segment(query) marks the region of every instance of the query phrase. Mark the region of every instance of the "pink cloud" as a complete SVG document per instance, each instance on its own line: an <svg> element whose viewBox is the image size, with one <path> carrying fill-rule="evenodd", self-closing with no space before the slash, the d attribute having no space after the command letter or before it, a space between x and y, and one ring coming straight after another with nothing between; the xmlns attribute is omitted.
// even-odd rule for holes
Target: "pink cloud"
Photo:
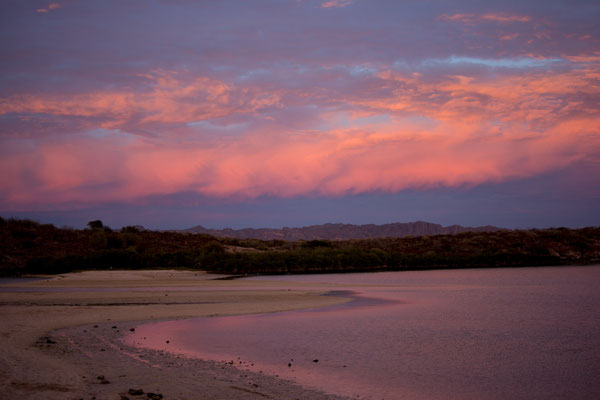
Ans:
<svg viewBox="0 0 600 400"><path fill-rule="evenodd" d="M486 21L491 21L499 23L514 23L516 22L523 23L531 21L531 17L522 15L515 15L499 13L473 14L474 13L457 13L452 15L442 14L439 18L443 20L455 21L459 22L472 24L473 23L478 23Z"/></svg>
<svg viewBox="0 0 600 400"><path fill-rule="evenodd" d="M277 106L280 99L276 93L266 93L250 87L239 88L221 81L206 77L183 77L176 73L159 72L145 75L148 80L150 89L145 91L106 90L72 95L22 94L0 99L0 115L11 113L35 113L59 116L93 117L103 119L98 126L107 129L121 128L132 123L140 124L157 122L164 123L185 123L237 114L251 113L264 107Z"/></svg>
<svg viewBox="0 0 600 400"><path fill-rule="evenodd" d="M36 9L36 12L42 13L46 13L52 10L54 10L62 7L61 6L59 3L53 2L51 4L50 2L46 8L40 8Z"/></svg>
<svg viewBox="0 0 600 400"><path fill-rule="evenodd" d="M265 195L286 197L310 194L334 196L373 191L391 192L414 187L459 186L529 176L563 166L600 152L598 117L581 117L557 124L541 134L532 133L525 127L512 126L510 132L501 132L493 123L467 122L445 122L432 129L408 120L399 119L387 124L376 124L358 129L339 129L313 135L261 131L216 143L202 142L179 143L154 141L142 138L120 143L91 137L75 140L67 139L40 144L34 151L11 153L0 160L2 171L13 171L0 180L0 191L10 194L7 202L15 207L35 204L41 199L46 203L74 202L83 204L111 201L126 201L150 195L194 191L207 196L224 197L239 196L249 198ZM27 175L35 184L15 177Z"/></svg>
<svg viewBox="0 0 600 400"><path fill-rule="evenodd" d="M584 59L570 70L536 70L480 76L443 75L432 78L417 74L404 74L394 70L381 70L354 88L328 88L326 76L299 90L236 84L207 77L171 72L148 74L145 89L91 92L74 95L22 94L0 100L0 114L35 114L89 118L94 127L123 130L107 137L88 135L61 135L38 139L34 146L17 140L5 141L0 162L0 189L4 208L33 207L37 204L92 203L127 201L148 196L191 191L216 198L237 197L320 195L335 196L376 191L393 192L409 188L448 186L466 186L532 176L600 155L600 104L598 100L600 73L593 59ZM191 122L242 115L256 117L259 121L234 135L210 136L203 127L187 126ZM315 123L291 125L286 114L280 115L272 111L310 105ZM128 135L132 128L154 124L171 124L151 137Z"/></svg>
<svg viewBox="0 0 600 400"><path fill-rule="evenodd" d="M353 0L329 0L331 1L326 1L321 4L321 8L338 8L345 7L353 3Z"/></svg>
<svg viewBox="0 0 600 400"><path fill-rule="evenodd" d="M566 56L564 57L571 61L577 63L589 63L593 64L600 63L600 51L597 51L592 54L580 55Z"/></svg>
<svg viewBox="0 0 600 400"><path fill-rule="evenodd" d="M501 23L509 23L518 22L522 23L529 22L532 18L528 16L503 14L487 13L489 14L484 14L479 17L484 20L495 21Z"/></svg>
<svg viewBox="0 0 600 400"><path fill-rule="evenodd" d="M507 40L511 40L515 39L520 36L519 35L518 33L513 33L509 34L505 34L500 37L500 40L504 41Z"/></svg>

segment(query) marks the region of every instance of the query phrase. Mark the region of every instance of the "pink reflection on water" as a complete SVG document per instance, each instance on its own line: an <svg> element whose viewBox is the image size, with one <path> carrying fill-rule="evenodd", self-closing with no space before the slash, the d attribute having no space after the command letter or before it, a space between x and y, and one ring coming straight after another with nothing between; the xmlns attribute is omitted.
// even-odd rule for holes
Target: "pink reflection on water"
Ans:
<svg viewBox="0 0 600 400"><path fill-rule="evenodd" d="M129 344L191 357L224 362L244 370L271 375L295 381L307 386L336 393L351 395L356 393L348 382L354 382L369 386L369 382L362 379L360 370L353 369L352 349L344 347L344 351L331 353L314 349L311 342L316 338L306 332L320 331L321 338L331 335L324 326L338 319L341 323L349 317L381 311L400 306L404 303L386 292L372 292L367 296L358 292L334 290L328 295L351 297L351 302L316 309L268 314L220 317L161 322L141 325L124 340ZM324 375L328 384L323 386ZM371 388L372 393L377 388Z"/></svg>
<svg viewBox="0 0 600 400"><path fill-rule="evenodd" d="M582 268L480 271L434 271L386 276L383 284L352 288L353 292L337 293L352 296L353 302L325 308L295 312L171 321L141 325L127 340L130 344L206 359L231 363L240 369L274 375L333 393L375 399L482 399L576 398L593 400L600 389L596 373L600 368L600 316L596 311L600 305L600 267ZM361 279L381 279L381 275Z"/></svg>

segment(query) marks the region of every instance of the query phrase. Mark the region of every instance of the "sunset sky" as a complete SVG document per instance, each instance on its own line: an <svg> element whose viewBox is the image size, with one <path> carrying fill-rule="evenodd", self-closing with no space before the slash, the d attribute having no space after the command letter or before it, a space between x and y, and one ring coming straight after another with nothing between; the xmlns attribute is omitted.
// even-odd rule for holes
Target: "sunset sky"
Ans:
<svg viewBox="0 0 600 400"><path fill-rule="evenodd" d="M423 220L443 224L494 225L512 228L600 225L600 2L596 0L513 0L491 1L459 0L405 0L101 1L67 0L55 2L12 0L0 2L0 215L79 227L96 218L115 228L138 224L155 229L184 228L200 224L212 228L303 226L330 222L383 223Z"/></svg>

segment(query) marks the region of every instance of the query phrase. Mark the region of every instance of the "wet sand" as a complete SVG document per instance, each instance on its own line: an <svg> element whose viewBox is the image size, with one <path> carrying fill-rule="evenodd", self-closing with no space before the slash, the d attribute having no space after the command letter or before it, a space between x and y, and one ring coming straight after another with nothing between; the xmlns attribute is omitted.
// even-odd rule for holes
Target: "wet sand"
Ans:
<svg viewBox="0 0 600 400"><path fill-rule="evenodd" d="M181 358L161 352L131 348L121 341L122 336L138 324L153 320L275 312L339 304L347 299L322 295L326 290L324 286L275 282L264 282L240 280L213 280L219 276L191 271L91 271L57 276L48 280L6 285L2 287L18 287L28 291L0 291L0 388L4 398L19 399L136 399L149 397L129 394L129 389L141 389L145 392L161 393L164 399L335 399L340 398L303 388L291 382L247 371L229 364Z"/></svg>

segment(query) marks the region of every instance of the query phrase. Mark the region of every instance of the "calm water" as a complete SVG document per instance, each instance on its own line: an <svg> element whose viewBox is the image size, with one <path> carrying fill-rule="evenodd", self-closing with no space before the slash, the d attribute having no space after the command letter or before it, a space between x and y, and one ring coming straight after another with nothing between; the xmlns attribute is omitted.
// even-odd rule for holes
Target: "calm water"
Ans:
<svg viewBox="0 0 600 400"><path fill-rule="evenodd" d="M307 311L248 316L197 319L148 324L141 327L129 338L149 347L165 349L207 359L233 361L242 368L276 375L330 392L371 399L595 399L600 397L600 266L583 267L437 271L361 274L292 276L259 278L272 280L345 284L356 300L345 305Z"/></svg>
<svg viewBox="0 0 600 400"><path fill-rule="evenodd" d="M0 280L0 285L13 284L26 283L43 280L45 280L48 278L28 277L24 277L26 278L20 277L13 278L7 277L1 277Z"/></svg>

